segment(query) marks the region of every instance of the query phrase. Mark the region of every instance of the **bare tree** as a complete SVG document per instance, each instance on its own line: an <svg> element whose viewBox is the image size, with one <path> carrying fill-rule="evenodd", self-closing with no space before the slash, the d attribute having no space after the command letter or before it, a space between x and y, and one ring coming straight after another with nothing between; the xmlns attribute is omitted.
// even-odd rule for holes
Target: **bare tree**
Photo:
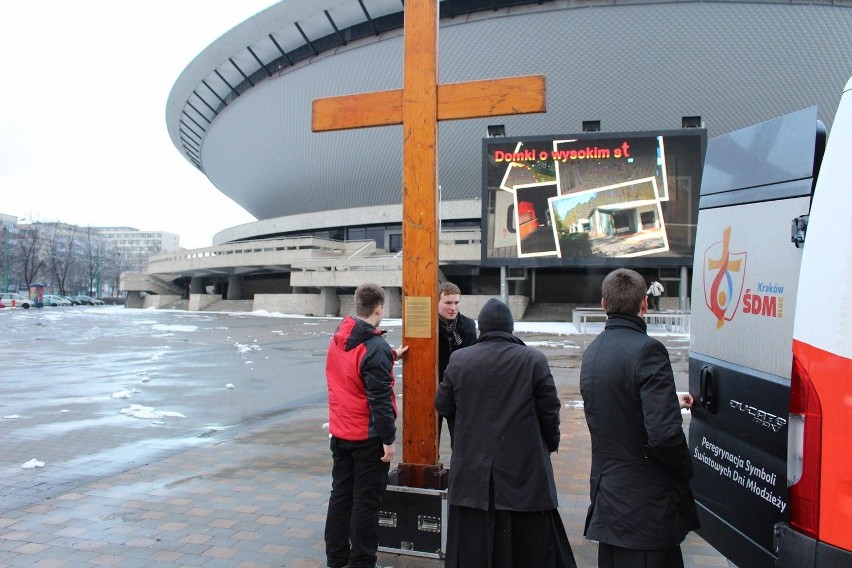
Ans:
<svg viewBox="0 0 852 568"><path fill-rule="evenodd" d="M57 224L53 224L49 233L46 249L46 254L50 270L58 286L59 294L64 296L68 293L67 284L72 267L76 261L75 248L75 242L78 228L74 225L64 226Z"/></svg>
<svg viewBox="0 0 852 568"><path fill-rule="evenodd" d="M128 261L127 255L112 248L108 248L105 253L105 258L102 263L102 277L104 282L108 284L110 296L115 297L119 295L120 279L121 272L125 270Z"/></svg>
<svg viewBox="0 0 852 568"><path fill-rule="evenodd" d="M94 283L99 269L98 246L98 241L91 227L86 227L83 237L82 260L82 266L87 282L86 294L93 295Z"/></svg>
<svg viewBox="0 0 852 568"><path fill-rule="evenodd" d="M108 276L108 271L105 267L109 264L110 248L100 236L98 232L93 231L91 227L87 227L82 236L82 264L88 283L88 294L94 296L100 295L100 282L102 275Z"/></svg>
<svg viewBox="0 0 852 568"><path fill-rule="evenodd" d="M21 281L27 286L35 282L38 276L45 266L45 262L42 252L42 243L41 228L39 223L34 223L22 228L18 235L15 261L21 277L19 285Z"/></svg>
<svg viewBox="0 0 852 568"><path fill-rule="evenodd" d="M0 222L0 270L2 270L2 288L0 291L8 291L10 283L14 280L15 264L14 262L16 250L16 232L12 227Z"/></svg>

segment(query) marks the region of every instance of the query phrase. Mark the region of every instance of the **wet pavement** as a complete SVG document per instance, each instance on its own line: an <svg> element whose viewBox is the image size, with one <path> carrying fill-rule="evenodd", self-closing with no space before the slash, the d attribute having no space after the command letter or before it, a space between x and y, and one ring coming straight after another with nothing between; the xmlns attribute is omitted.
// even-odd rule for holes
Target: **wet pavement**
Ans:
<svg viewBox="0 0 852 568"><path fill-rule="evenodd" d="M118 307L75 307L34 310L0 310L0 464L0 567L157 566L259 567L263 566L324 567L322 532L332 464L327 446L324 363L327 342L340 318L275 317L269 314L190 312L170 310L128 310ZM562 514L580 567L595 567L595 545L581 537L588 499L589 443L579 397L578 368L583 349L595 335L575 335L571 324L520 324L518 335L548 356L563 404L561 449L553 458ZM685 566L733 566L698 536L691 533L684 544ZM685 391L688 341L684 336L665 335L680 389ZM440 560L380 553L380 563L402 568L443 566ZM401 332L399 319L387 322L389 342L399 345Z"/></svg>

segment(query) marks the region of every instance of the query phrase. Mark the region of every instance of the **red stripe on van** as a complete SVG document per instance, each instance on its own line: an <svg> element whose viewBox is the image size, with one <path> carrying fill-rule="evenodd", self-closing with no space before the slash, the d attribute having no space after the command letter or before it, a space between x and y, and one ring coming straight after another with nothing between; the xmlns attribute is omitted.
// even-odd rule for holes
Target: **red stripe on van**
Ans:
<svg viewBox="0 0 852 568"><path fill-rule="evenodd" d="M791 414L805 414L803 469L802 479L790 488L790 525L809 533L808 523L816 521L817 539L842 549L852 550L852 449L852 360L818 348L795 339L793 345L794 362L791 389ZM810 473L816 473L817 479L811 478ZM816 503L809 502L818 495Z"/></svg>

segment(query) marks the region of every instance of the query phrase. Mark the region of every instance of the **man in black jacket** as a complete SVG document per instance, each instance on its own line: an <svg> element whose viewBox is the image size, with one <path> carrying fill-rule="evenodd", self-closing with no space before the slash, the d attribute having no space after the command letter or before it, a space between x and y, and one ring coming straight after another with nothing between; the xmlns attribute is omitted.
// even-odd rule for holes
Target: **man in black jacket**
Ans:
<svg viewBox="0 0 852 568"><path fill-rule="evenodd" d="M630 568L637 566L652 568L675 568L684 566L680 545L688 532L698 527L697 511L689 484L693 468L682 425L679 400L687 407L692 397L678 397L668 353L662 343L648 336L643 318L648 303L644 279L633 270L619 269L607 275L602 284L602 305L608 316L604 331L590 344L583 356L580 379L584 410L592 444L590 505L586 521L585 537L599 542L598 568Z"/></svg>
<svg viewBox="0 0 852 568"><path fill-rule="evenodd" d="M449 514L445 568L570 568L576 566L558 509L557 495L550 454L558 449L560 438L560 402L546 357L513 335L513 317L507 305L493 298L483 306L478 319L480 334L474 345L453 352L435 397L435 407L442 416L456 419L448 489Z"/></svg>
<svg viewBox="0 0 852 568"><path fill-rule="evenodd" d="M458 286L451 282L442 282L438 289L438 349L439 353L438 364L438 383L442 382L444 373L452 353L457 350L472 345L476 340L476 324L474 320L464 315L459 311L461 292ZM443 420L443 416L439 415L437 431L439 446ZM450 442L452 447L453 421L448 419L447 424L450 436Z"/></svg>

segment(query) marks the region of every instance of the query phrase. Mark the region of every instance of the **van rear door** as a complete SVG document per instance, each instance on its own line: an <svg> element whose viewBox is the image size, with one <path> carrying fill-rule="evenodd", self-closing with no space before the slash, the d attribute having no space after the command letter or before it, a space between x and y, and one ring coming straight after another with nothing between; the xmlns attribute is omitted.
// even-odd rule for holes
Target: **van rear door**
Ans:
<svg viewBox="0 0 852 568"><path fill-rule="evenodd" d="M852 293L852 209L850 205L850 182L852 175L852 83L849 79L833 121L813 199L804 246L794 331L788 469L791 486L789 524L778 525L779 567L831 568L852 565L852 435Z"/></svg>
<svg viewBox="0 0 852 568"><path fill-rule="evenodd" d="M690 357L689 363L690 391L696 398L689 429L689 443L695 467L693 485L701 521L700 535L740 567L773 567L773 526L788 519L787 468L787 444L793 324L802 252L791 240L791 221L808 214L815 179L826 135L814 107L709 140L701 191L693 273Z"/></svg>

